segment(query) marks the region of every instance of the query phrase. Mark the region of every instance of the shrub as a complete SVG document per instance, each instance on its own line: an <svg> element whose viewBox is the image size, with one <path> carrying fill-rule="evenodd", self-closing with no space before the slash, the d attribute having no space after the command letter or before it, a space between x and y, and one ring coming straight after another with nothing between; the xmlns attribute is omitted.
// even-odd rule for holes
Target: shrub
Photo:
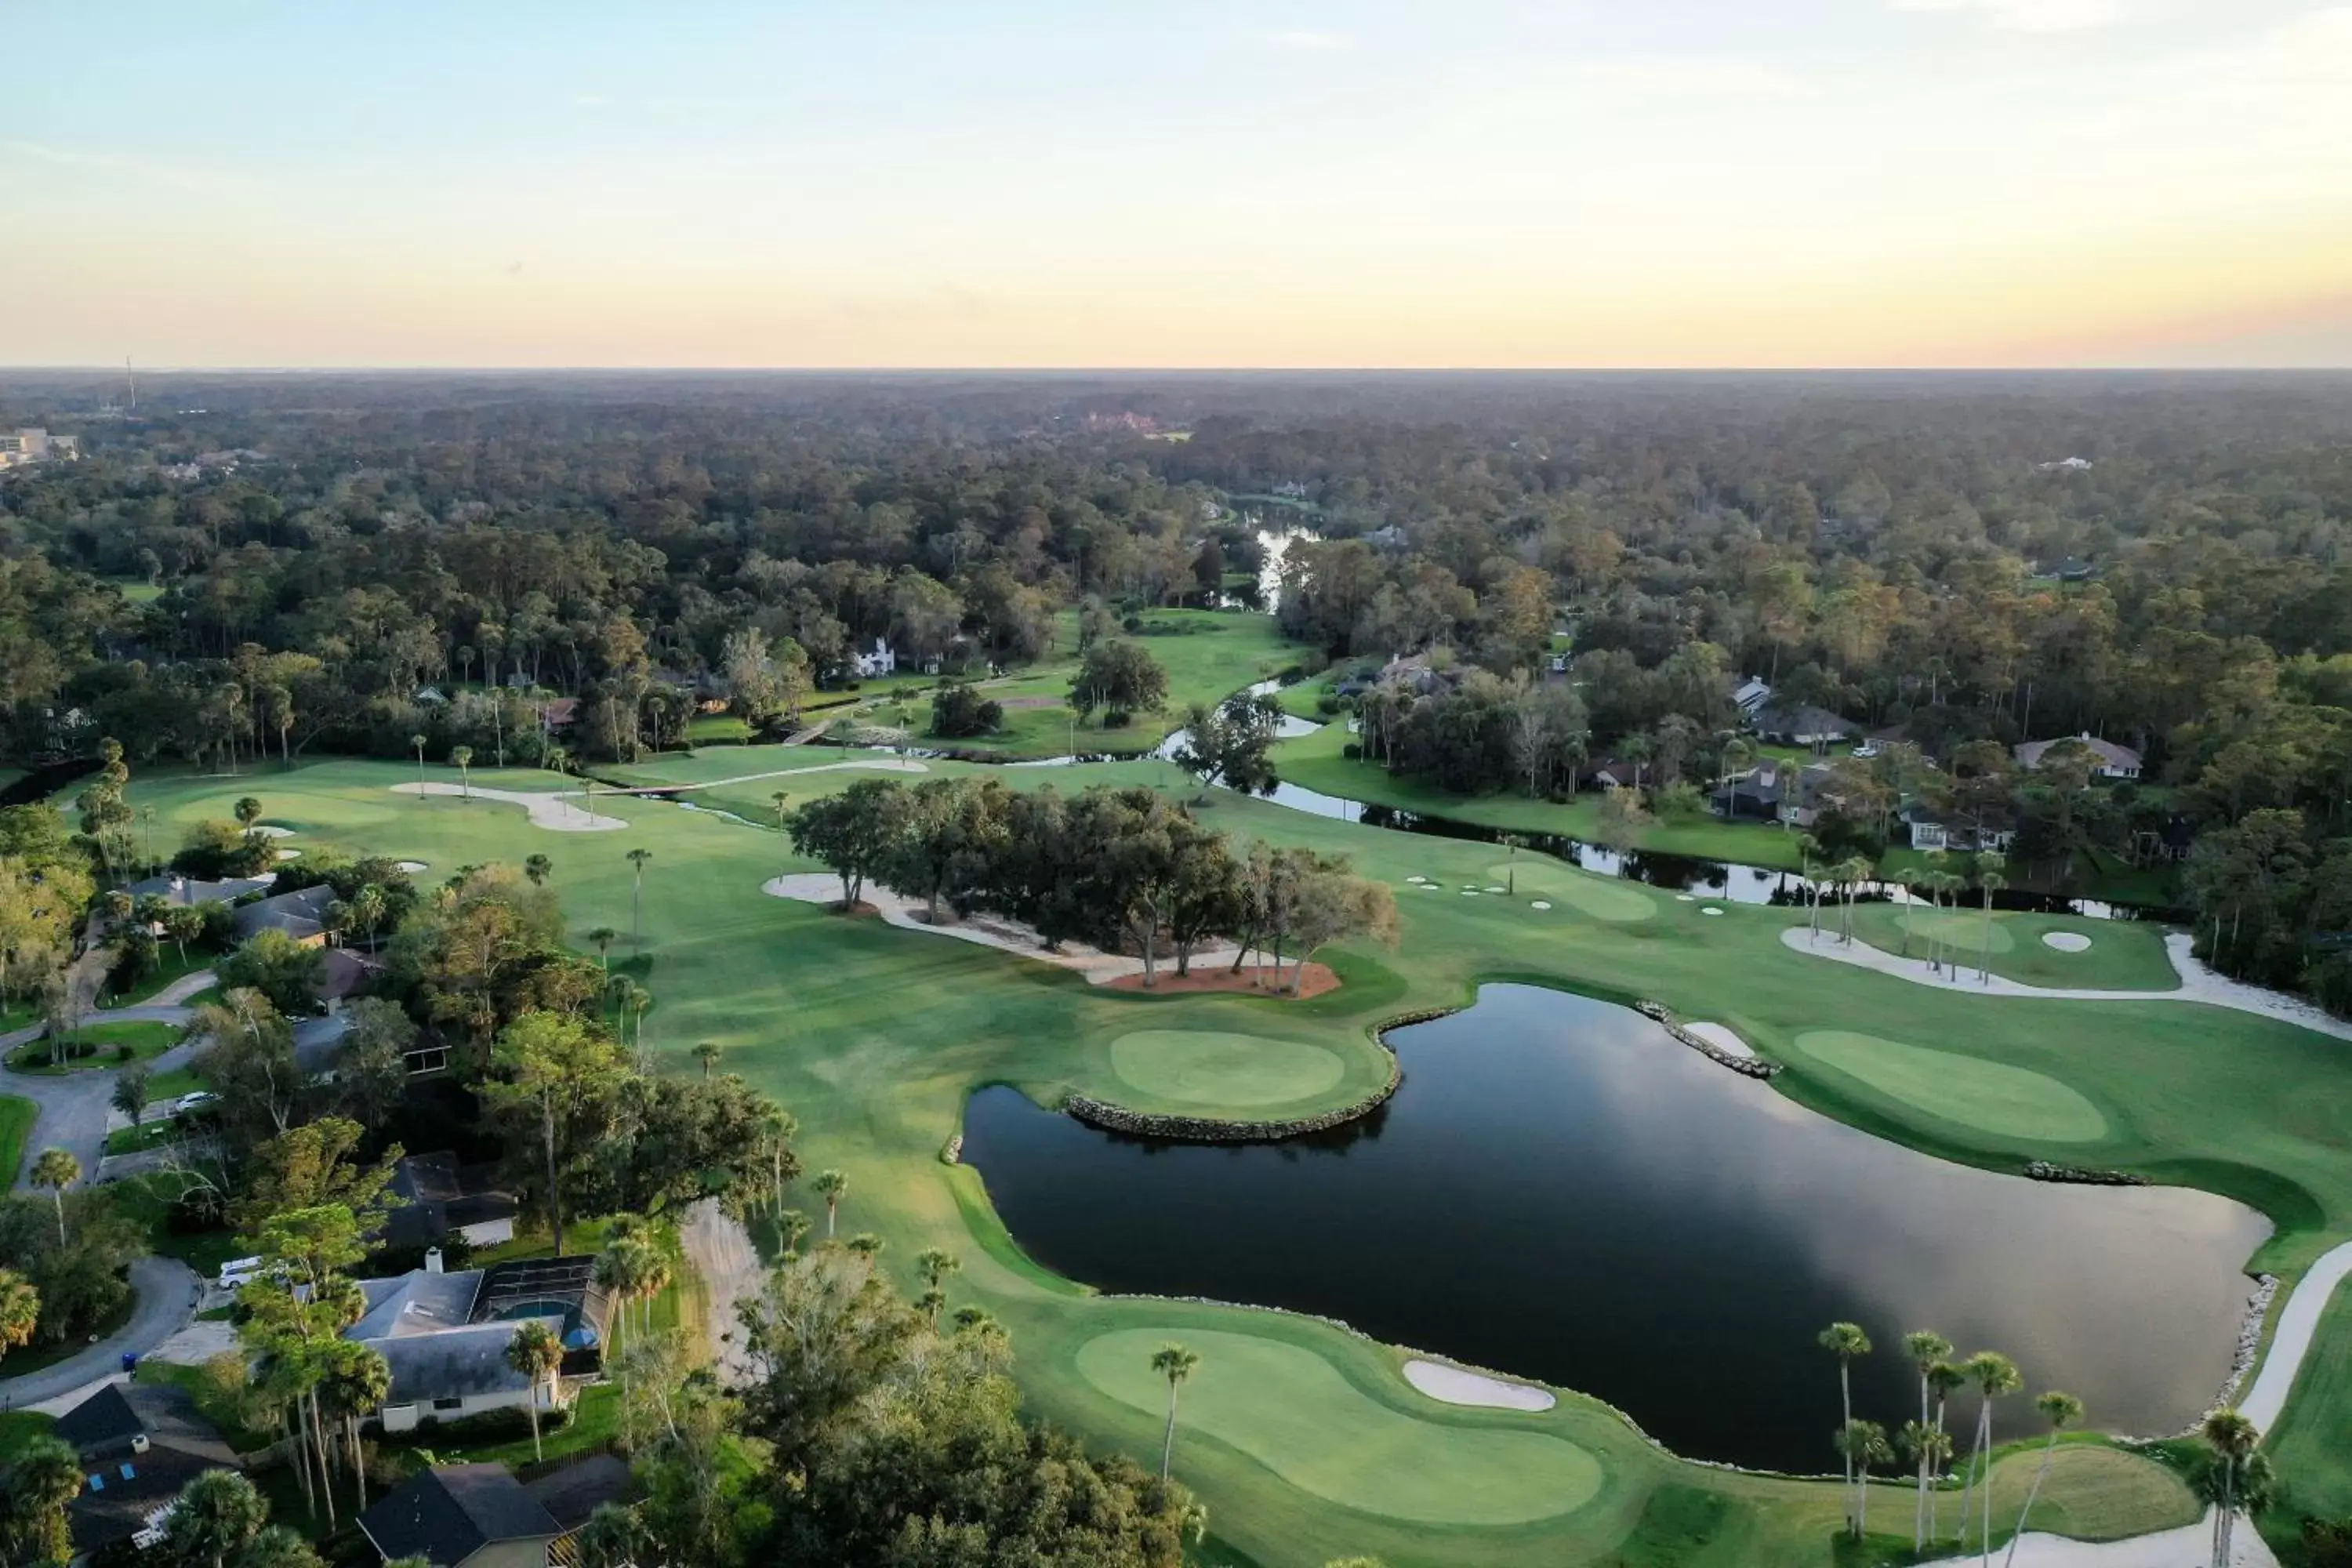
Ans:
<svg viewBox="0 0 2352 1568"><path fill-rule="evenodd" d="M128 1062L133 1059L135 1054L134 1047L127 1042L115 1046L115 1059L119 1062Z"/></svg>
<svg viewBox="0 0 2352 1568"><path fill-rule="evenodd" d="M1130 636L1142 634L1144 628L1144 622L1141 616L1130 613L1122 620L1122 627Z"/></svg>
<svg viewBox="0 0 2352 1568"><path fill-rule="evenodd" d="M970 684L950 681L943 685L932 698L930 733L942 738L960 739L990 733L1002 727L1003 712L1001 703L982 698Z"/></svg>
<svg viewBox="0 0 2352 1568"><path fill-rule="evenodd" d="M1106 729L1122 729L1129 726L1132 721L1132 715L1129 711L1121 710L1111 710L1107 712L1103 722Z"/></svg>
<svg viewBox="0 0 2352 1568"><path fill-rule="evenodd" d="M1327 718L1335 716L1343 711L1346 704L1336 693L1328 690L1318 694L1315 705L1318 713Z"/></svg>
<svg viewBox="0 0 2352 1568"><path fill-rule="evenodd" d="M420 1434L430 1433L434 1442L467 1447L509 1442L530 1437L531 1429L529 1413L520 1405L446 1420L427 1415L421 1419L416 1431ZM569 1406L541 1412L539 1427L542 1436L551 1436L570 1425L572 1410Z"/></svg>
<svg viewBox="0 0 2352 1568"><path fill-rule="evenodd" d="M1344 760L1354 762L1362 758L1362 749L1360 743L1350 742L1343 745L1341 753Z"/></svg>

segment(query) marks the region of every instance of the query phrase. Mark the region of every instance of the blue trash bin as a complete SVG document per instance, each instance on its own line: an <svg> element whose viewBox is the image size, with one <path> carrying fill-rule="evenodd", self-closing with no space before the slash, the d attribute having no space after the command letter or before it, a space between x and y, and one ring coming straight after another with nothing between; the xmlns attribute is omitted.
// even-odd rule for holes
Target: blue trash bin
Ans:
<svg viewBox="0 0 2352 1568"><path fill-rule="evenodd" d="M137 1352L124 1352L121 1358L121 1370L126 1373L135 1373L140 1358Z"/></svg>

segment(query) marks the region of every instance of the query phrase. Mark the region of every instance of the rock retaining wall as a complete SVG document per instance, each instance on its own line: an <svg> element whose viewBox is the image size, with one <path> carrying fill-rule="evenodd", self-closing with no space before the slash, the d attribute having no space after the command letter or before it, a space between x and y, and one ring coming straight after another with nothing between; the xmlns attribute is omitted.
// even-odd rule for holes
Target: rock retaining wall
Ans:
<svg viewBox="0 0 2352 1568"><path fill-rule="evenodd" d="M2103 1169L2067 1166L2037 1160L2027 1163L2022 1173L2031 1179L2063 1184L2141 1186L2150 1184L2148 1178L2133 1173Z"/></svg>
<svg viewBox="0 0 2352 1568"><path fill-rule="evenodd" d="M1782 1070L1782 1064L1756 1058L1742 1058L1726 1051L1685 1029L1664 1004L1643 999L1634 1004L1634 1010L1658 1023L1676 1040L1720 1065L1748 1077L1769 1080Z"/></svg>

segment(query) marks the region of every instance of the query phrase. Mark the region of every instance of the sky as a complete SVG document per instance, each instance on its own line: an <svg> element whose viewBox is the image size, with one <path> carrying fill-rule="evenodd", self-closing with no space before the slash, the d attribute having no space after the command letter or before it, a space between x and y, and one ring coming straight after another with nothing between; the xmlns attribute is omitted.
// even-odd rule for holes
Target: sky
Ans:
<svg viewBox="0 0 2352 1568"><path fill-rule="evenodd" d="M5 0L7 83L0 91L0 364L184 366L1242 367L2311 366L2352 364L2352 7L2288 0L1501 0L1011 3L436 0Z"/></svg>

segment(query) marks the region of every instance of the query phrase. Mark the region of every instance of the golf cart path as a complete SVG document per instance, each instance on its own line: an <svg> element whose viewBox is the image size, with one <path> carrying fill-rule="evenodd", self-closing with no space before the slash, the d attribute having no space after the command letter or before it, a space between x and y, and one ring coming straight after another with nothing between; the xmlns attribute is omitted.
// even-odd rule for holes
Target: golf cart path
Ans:
<svg viewBox="0 0 2352 1568"><path fill-rule="evenodd" d="M683 784L629 786L604 792L608 794L636 795L657 794L667 795L806 774L842 771L869 771L923 774L930 770L923 762L896 758L857 759Z"/></svg>
<svg viewBox="0 0 2352 1568"><path fill-rule="evenodd" d="M598 832L622 830L631 826L625 820L594 814L592 793L584 790L516 791L436 780L389 785L390 791L409 795L478 798L522 806L533 826L558 832ZM887 758L855 760L684 784L614 787L593 793L607 797L638 797L670 795L804 774L843 771L866 771L919 773L929 771L923 763L901 759ZM584 799L592 801L588 806L576 804Z"/></svg>
<svg viewBox="0 0 2352 1568"><path fill-rule="evenodd" d="M2266 1016L2340 1038L2352 1039L2352 1022L2336 1018L2297 998L2223 977L2193 956L2191 936L2176 932L2165 937L2166 951L2182 982L2178 989L2167 991L2124 991L2032 986L1995 975L1982 980L1964 969L1937 973L1927 971L1923 961L1898 957L1858 941L1842 943L1833 934L1816 934L1804 926L1790 926L1780 933L1784 945L1798 952L1862 967L1907 982L1979 995L2114 1002L2164 1002L2204 1004Z"/></svg>
<svg viewBox="0 0 2352 1568"><path fill-rule="evenodd" d="M137 1301L129 1321L114 1334L65 1360L39 1371L0 1381L0 1408L22 1409L69 1394L120 1372L122 1354L144 1355L191 1322L201 1290L197 1276L184 1263L173 1258L144 1257L131 1261L129 1273Z"/></svg>
<svg viewBox="0 0 2352 1568"><path fill-rule="evenodd" d="M763 1267L743 1223L725 1214L713 1199L704 1198L692 1205L678 1235L688 1262L704 1284L708 1303L705 1322L712 1359L726 1386L741 1386L754 1380L755 1367L744 1343L738 1303L758 1297L763 1287Z"/></svg>
<svg viewBox="0 0 2352 1568"><path fill-rule="evenodd" d="M1076 940L1065 941L1062 952L1046 952L1036 933L1017 922L982 916L968 917L952 925L934 926L920 917L928 909L928 900L904 897L868 881L861 890L859 901L875 909L885 922L908 931L976 943L1077 973L1094 985L1145 973L1142 958L1102 952ZM835 907L841 902L841 879L830 872L783 875L765 881L761 890L770 896ZM1230 962L1240 954L1232 943L1196 946L1192 955L1193 963L1205 966ZM1160 957L1160 973L1172 975L1176 959L1172 951Z"/></svg>
<svg viewBox="0 0 2352 1568"><path fill-rule="evenodd" d="M2277 1314L2271 1344L2255 1378L2236 1405L2240 1412L2266 1433L2281 1416L2296 1375L2315 1337L2322 1314L2337 1287L2352 1271L2352 1243L2345 1243L2322 1255L2305 1274Z"/></svg>

